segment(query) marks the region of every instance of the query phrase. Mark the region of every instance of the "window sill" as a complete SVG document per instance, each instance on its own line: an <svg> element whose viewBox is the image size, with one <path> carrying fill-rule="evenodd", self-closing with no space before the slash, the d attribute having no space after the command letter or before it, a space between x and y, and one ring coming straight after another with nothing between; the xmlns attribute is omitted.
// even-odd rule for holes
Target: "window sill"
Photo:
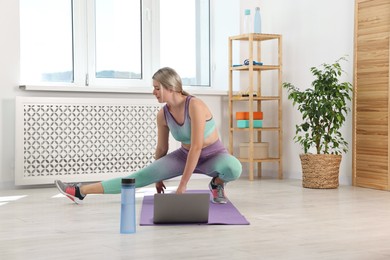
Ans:
<svg viewBox="0 0 390 260"><path fill-rule="evenodd" d="M76 92L99 93L123 93L146 94L152 94L152 89L141 87L122 88L114 87L88 87L66 86L50 86L28 85L20 85L19 88L26 91L41 91L64 92ZM229 91L225 90L219 90L211 88L201 87L184 87L184 90L188 92L193 95L214 95L227 96Z"/></svg>

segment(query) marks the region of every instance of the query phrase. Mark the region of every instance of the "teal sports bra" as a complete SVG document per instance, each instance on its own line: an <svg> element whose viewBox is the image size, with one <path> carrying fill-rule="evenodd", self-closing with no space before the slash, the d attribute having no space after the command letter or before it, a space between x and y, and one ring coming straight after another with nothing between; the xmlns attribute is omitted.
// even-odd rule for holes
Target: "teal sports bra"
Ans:
<svg viewBox="0 0 390 260"><path fill-rule="evenodd" d="M178 141L184 144L191 144L191 121L189 115L189 102L193 96L187 96L185 106L185 115L183 124L179 124L169 111L169 110L166 104L163 108L166 122L171 132L173 137ZM212 118L206 121L204 132L204 137L205 139L212 134L216 126L214 119Z"/></svg>

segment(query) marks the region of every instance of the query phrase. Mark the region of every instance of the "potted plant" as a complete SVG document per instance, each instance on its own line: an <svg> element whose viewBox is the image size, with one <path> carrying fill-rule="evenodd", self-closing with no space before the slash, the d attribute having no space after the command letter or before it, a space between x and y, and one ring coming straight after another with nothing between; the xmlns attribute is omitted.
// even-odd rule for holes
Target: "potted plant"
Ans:
<svg viewBox="0 0 390 260"><path fill-rule="evenodd" d="M290 83L283 83L283 88L287 89L288 93L288 99L292 100L294 106L296 105L302 116L302 123L297 125L294 140L302 146L304 153L300 155L303 176L302 183L303 187L310 188L337 188L339 184L339 169L341 161L341 152L348 152L348 144L340 133L340 129L346 120L346 116L349 111L348 103L351 99L352 91L352 84L349 82L339 82L339 77L344 73L339 62L347 59L343 56L333 64L327 64L325 63L318 67L312 67L310 70L315 78L310 87L302 91L297 88ZM308 153L314 149L315 153Z"/></svg>

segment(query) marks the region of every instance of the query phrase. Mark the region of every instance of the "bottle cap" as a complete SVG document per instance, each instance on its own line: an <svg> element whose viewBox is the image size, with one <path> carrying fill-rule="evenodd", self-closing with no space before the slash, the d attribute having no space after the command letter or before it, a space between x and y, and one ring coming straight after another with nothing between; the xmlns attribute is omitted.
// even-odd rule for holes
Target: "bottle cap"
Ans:
<svg viewBox="0 0 390 260"><path fill-rule="evenodd" d="M256 7L255 9L256 11L260 11L260 7Z"/></svg>
<svg viewBox="0 0 390 260"><path fill-rule="evenodd" d="M245 9L245 15L250 15L250 9Z"/></svg>
<svg viewBox="0 0 390 260"><path fill-rule="evenodd" d="M122 178L122 182L120 183L125 184L134 184L135 183L135 179L133 178Z"/></svg>

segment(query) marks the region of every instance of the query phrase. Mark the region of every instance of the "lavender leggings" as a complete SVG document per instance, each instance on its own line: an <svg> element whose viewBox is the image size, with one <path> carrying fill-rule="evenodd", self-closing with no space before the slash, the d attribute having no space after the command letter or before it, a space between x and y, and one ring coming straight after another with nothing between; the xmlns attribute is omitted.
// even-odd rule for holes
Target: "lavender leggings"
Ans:
<svg viewBox="0 0 390 260"><path fill-rule="evenodd" d="M207 175L211 177L218 177L225 182L233 181L241 175L242 166L238 159L228 153L220 140L202 149L198 163L193 173L199 173ZM128 176L128 178L135 178L137 188L146 186L150 184L169 179L182 175L186 162L188 152L189 151L182 147L155 161L146 167L135 172ZM122 177L103 181L102 184L105 194L113 194L121 192L121 181Z"/></svg>

